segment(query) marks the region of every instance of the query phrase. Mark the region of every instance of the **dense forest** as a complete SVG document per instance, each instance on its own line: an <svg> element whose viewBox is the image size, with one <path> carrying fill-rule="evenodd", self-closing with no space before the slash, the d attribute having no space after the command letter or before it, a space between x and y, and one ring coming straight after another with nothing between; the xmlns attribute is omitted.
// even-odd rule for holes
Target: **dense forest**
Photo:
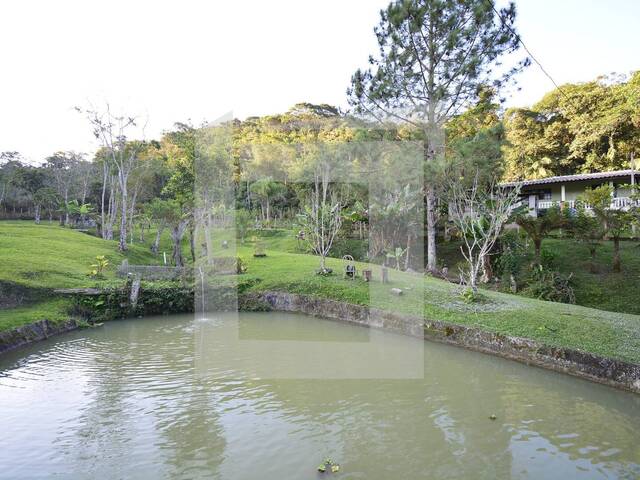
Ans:
<svg viewBox="0 0 640 480"><path fill-rule="evenodd" d="M211 224L233 218L241 228L278 226L297 227L311 190L307 164L311 156L309 146L323 144L346 145L421 141L424 132L407 124L372 122L330 106L302 103L282 114L236 120L214 127L178 123L157 140L133 140L126 135L136 126L134 117L105 116L105 112L83 111L102 146L90 160L85 153L55 152L36 166L26 162L17 151L0 153L0 215L5 219L34 219L36 223L54 220L65 226L94 227L104 239L119 238L121 251L134 241L134 234L144 236L153 223L158 240L166 229L175 241L174 263L185 263L179 245L185 237L190 239L193 260L196 256L196 228L201 220ZM640 148L640 71L628 77L602 77L591 82L565 86L550 93L529 109L514 108L504 111L491 88L482 88L475 104L443 125L447 145L443 154L418 176L400 160L383 162L373 176L384 186L384 198L367 197L352 180L354 172L342 171L341 209L350 226L361 234L369 218L377 215L397 224L392 238L371 239L370 258L402 245L404 251L421 239L410 239L409 218L420 216L419 182L427 179L442 187L454 179L468 179L474 171L485 184L494 180L519 179L629 168L632 154ZM442 219L447 199L443 188L436 189ZM447 236L446 222L439 221L439 231ZM225 196L229 191L234 198L231 203Z"/></svg>

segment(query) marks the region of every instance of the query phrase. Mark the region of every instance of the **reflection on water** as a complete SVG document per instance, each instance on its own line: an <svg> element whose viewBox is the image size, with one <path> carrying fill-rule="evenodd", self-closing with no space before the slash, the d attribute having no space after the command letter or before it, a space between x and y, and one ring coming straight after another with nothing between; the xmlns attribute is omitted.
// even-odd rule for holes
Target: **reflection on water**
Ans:
<svg viewBox="0 0 640 480"><path fill-rule="evenodd" d="M291 314L233 314L195 321L192 316L172 316L110 323L101 328L62 336L0 358L0 479L42 478L171 479L181 478L254 479L317 479L315 467L327 455L342 463L341 473L331 478L357 479L636 478L640 475L640 397L588 382L480 354L354 326Z"/></svg>

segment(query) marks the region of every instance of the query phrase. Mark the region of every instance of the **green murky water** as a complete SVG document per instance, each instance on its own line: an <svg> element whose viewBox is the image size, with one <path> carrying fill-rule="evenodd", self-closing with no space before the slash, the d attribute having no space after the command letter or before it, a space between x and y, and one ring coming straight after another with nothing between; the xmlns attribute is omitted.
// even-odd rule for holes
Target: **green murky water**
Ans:
<svg viewBox="0 0 640 480"><path fill-rule="evenodd" d="M112 322L101 328L71 333L0 357L0 479L279 479L491 479L514 478L547 479L640 478L640 397L570 377L468 351L345 324L292 314L268 313L212 316L206 319L178 316ZM326 455L342 465L340 473L319 475L315 469Z"/></svg>

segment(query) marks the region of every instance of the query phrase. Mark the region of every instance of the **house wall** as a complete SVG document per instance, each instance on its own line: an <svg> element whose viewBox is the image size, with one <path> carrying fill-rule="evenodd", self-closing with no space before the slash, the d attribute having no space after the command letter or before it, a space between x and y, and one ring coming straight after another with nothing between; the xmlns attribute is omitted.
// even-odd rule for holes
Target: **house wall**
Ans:
<svg viewBox="0 0 640 480"><path fill-rule="evenodd" d="M565 182L565 201L576 201L580 195L584 193L587 188L594 188L608 182L608 180L593 180L589 181L581 181ZM552 201L562 201L561 184L549 184L547 185L537 185L524 187L522 190L522 194L526 195L528 192L545 189L551 189ZM628 189L618 189L617 194L618 197L628 197L631 193L631 189L627 188ZM615 183L629 183L628 179L615 180Z"/></svg>

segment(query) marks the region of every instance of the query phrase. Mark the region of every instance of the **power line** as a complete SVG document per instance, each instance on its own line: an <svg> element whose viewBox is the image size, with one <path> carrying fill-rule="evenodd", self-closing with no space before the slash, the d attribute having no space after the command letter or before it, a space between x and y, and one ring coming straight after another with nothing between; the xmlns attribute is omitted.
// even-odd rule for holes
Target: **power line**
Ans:
<svg viewBox="0 0 640 480"><path fill-rule="evenodd" d="M498 10L496 8L493 0L487 0L491 6L493 10L500 20L503 26L505 26L516 38L520 44L532 60L537 64L540 69L544 74L553 84L560 93L573 105L576 110L579 110L576 104L573 103L573 99L567 94L547 71L542 65L539 60L535 57L526 45L518 33L508 24L505 21Z"/></svg>

